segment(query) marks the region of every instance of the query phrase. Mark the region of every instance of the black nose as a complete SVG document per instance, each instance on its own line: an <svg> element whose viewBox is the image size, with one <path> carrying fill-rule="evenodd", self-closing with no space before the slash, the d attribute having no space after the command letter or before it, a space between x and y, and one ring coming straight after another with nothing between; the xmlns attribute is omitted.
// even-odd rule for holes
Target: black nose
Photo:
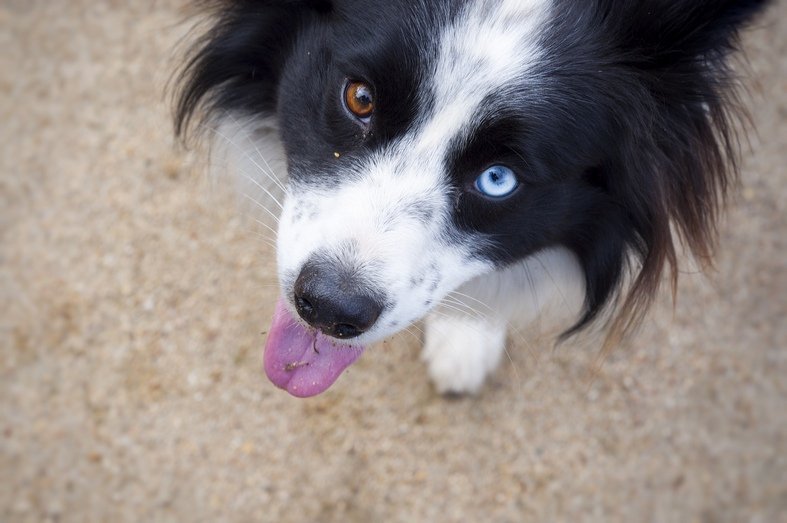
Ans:
<svg viewBox="0 0 787 523"><path fill-rule="evenodd" d="M299 315L312 326L329 336L345 339L356 337L370 329L378 318L383 308L382 300L368 291L367 286L352 276L349 272L338 269L331 264L309 262L304 266L295 282L294 291L295 306Z"/></svg>

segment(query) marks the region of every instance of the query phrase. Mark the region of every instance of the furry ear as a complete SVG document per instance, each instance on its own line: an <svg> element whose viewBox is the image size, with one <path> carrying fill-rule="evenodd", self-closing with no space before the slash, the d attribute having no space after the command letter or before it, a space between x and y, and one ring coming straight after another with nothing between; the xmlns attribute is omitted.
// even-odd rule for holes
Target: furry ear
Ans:
<svg viewBox="0 0 787 523"><path fill-rule="evenodd" d="M332 11L331 3L326 0L220 0L201 2L213 21L211 26L194 45L176 79L178 86L175 96L174 122L176 135L185 137L194 117L207 118L220 112L252 108L262 114L271 112L275 107L275 97L280 73L297 35L317 17Z"/></svg>
<svg viewBox="0 0 787 523"><path fill-rule="evenodd" d="M640 60L639 65L651 68L667 67L708 56L718 57L735 48L738 40L738 32L773 0L598 0L598 9L606 25L614 34L622 49L629 50L631 59Z"/></svg>
<svg viewBox="0 0 787 523"><path fill-rule="evenodd" d="M729 186L736 181L738 146L736 125L741 114L736 91L737 83L726 58L737 48L739 30L770 3L766 0L597 0L596 16L612 46L608 59L619 78L625 78L625 89L613 94L617 108L614 112L619 128L616 151L609 155L602 168L614 200L620 205L631 233L627 239L628 249L639 262L631 287L620 303L620 313L613 321L611 332L615 338L637 323L659 287L664 269L669 268L674 293L678 275L676 245L680 240L703 265L709 265L716 237L717 218Z"/></svg>

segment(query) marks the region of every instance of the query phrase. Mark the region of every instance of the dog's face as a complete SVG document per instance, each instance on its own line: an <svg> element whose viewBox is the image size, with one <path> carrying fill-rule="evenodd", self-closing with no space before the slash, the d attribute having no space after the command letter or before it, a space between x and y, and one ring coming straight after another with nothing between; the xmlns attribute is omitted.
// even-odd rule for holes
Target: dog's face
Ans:
<svg viewBox="0 0 787 523"><path fill-rule="evenodd" d="M247 121L275 116L288 161L288 187L278 230L278 257L282 294L266 353L266 370L281 387L299 373L299 394L323 390L355 356L345 351L332 358L304 361L346 339L361 344L393 334L421 316L453 289L477 275L524 261L542 249L559 247L572 253L584 278L584 310L568 335L590 324L610 302L620 305L611 330L630 327L654 296L666 266L676 278L676 235L703 261L710 256L720 201L735 176L734 82L725 58L736 46L738 29L768 4L768 0L431 0L216 0L216 20L187 63L177 109L176 128L182 133L197 109L218 123L228 115Z"/></svg>
<svg viewBox="0 0 787 523"><path fill-rule="evenodd" d="M351 3L337 7L330 31L319 25L299 39L283 70L276 109L289 162L289 192L279 226L278 261L283 294L303 317L319 326L322 307L332 308L325 324L345 323L359 328L338 334L368 342L389 335L421 317L448 292L474 276L521 259L539 249L570 238L572 231L605 196L584 174L601 158L601 142L576 133L556 115L582 117L597 137L605 133L604 108L587 95L583 101L559 96L562 89L592 89L561 77L560 62L550 55L550 36L544 29L554 23L550 2L542 0L467 3L442 12L426 5L389 5L366 11ZM375 311L369 316L353 320L353 302ZM393 25L380 25L379 20L397 20Z"/></svg>

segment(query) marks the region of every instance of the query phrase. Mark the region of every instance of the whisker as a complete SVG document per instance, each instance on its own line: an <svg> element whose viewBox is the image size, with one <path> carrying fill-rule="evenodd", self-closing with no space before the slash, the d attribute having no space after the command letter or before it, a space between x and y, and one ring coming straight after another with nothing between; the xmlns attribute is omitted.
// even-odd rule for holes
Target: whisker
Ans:
<svg viewBox="0 0 787 523"><path fill-rule="evenodd" d="M245 172L245 170L239 169L242 176L254 184L269 196L277 205L280 209L284 208L282 204L275 196L256 180Z"/></svg>
<svg viewBox="0 0 787 523"><path fill-rule="evenodd" d="M424 335L426 333L416 324L414 323L409 325L409 328L413 328L417 330L420 334Z"/></svg>
<svg viewBox="0 0 787 523"><path fill-rule="evenodd" d="M420 343L421 342L421 338L417 335L411 331L409 327L403 328L400 332L406 333L410 335L414 338L416 339L416 341Z"/></svg>
<svg viewBox="0 0 787 523"><path fill-rule="evenodd" d="M286 192L286 189L284 185L276 175L274 170L267 161L262 153L259 148L255 140L251 137L251 133L247 128L246 132L248 141L251 142L258 156L263 162L279 186ZM229 115L233 120L239 127L244 128L237 119L234 115Z"/></svg>
<svg viewBox="0 0 787 523"><path fill-rule="evenodd" d="M253 220L264 227L270 231L274 234L274 238L277 238L277 231L265 223L260 220L256 219L253 218Z"/></svg>
<svg viewBox="0 0 787 523"><path fill-rule="evenodd" d="M250 231L246 231L248 232L255 235L256 236L267 245L271 248L275 250L277 247L273 240L272 240L268 237L256 231Z"/></svg>
<svg viewBox="0 0 787 523"><path fill-rule="evenodd" d="M258 163L257 163L253 157L229 137L216 128L208 126L206 128L219 136L242 153L244 157L251 161L257 169L264 174L283 191L286 193L286 188L274 173L269 172Z"/></svg>
<svg viewBox="0 0 787 523"><path fill-rule="evenodd" d="M477 303L481 305L491 312L496 313L496 312L492 307L480 300L472 296L454 290L447 293L450 295L455 295L462 298L466 298L472 300Z"/></svg>
<svg viewBox="0 0 787 523"><path fill-rule="evenodd" d="M444 300L442 300L438 307L442 306L460 313L475 319L482 320L487 320L488 318L479 312L469 308L468 309L464 309Z"/></svg>
<svg viewBox="0 0 787 523"><path fill-rule="evenodd" d="M521 397L523 394L523 382L519 372L518 366L513 359L509 350L506 344L504 344L504 351L506 356L511 364L511 365L520 395Z"/></svg>
<svg viewBox="0 0 787 523"><path fill-rule="evenodd" d="M508 332L509 337L514 341L523 345L534 360L538 359L535 353L535 348L531 341L523 334L522 330L517 327L510 321L507 320L503 322ZM498 312L490 306L479 300L471 296L455 291L451 291L451 293L457 293L467 298L474 300L485 307L496 316ZM482 320L486 320L490 317L474 309L467 304L459 300L459 302L463 307L467 307L477 313L473 316ZM451 303L456 303L455 297Z"/></svg>
<svg viewBox="0 0 787 523"><path fill-rule="evenodd" d="M247 194L243 192L243 197L244 197L267 212L274 219L276 223L279 223L279 218L276 214L271 211L263 204Z"/></svg>

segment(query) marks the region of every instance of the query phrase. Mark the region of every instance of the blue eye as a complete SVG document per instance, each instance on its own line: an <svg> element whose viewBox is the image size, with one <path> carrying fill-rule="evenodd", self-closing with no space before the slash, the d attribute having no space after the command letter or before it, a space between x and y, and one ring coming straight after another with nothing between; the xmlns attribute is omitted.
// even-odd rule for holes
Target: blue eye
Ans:
<svg viewBox="0 0 787 523"><path fill-rule="evenodd" d="M519 183L513 171L507 167L500 165L494 165L482 172L475 182L476 189L484 195L493 198L502 198L511 194L518 187Z"/></svg>

